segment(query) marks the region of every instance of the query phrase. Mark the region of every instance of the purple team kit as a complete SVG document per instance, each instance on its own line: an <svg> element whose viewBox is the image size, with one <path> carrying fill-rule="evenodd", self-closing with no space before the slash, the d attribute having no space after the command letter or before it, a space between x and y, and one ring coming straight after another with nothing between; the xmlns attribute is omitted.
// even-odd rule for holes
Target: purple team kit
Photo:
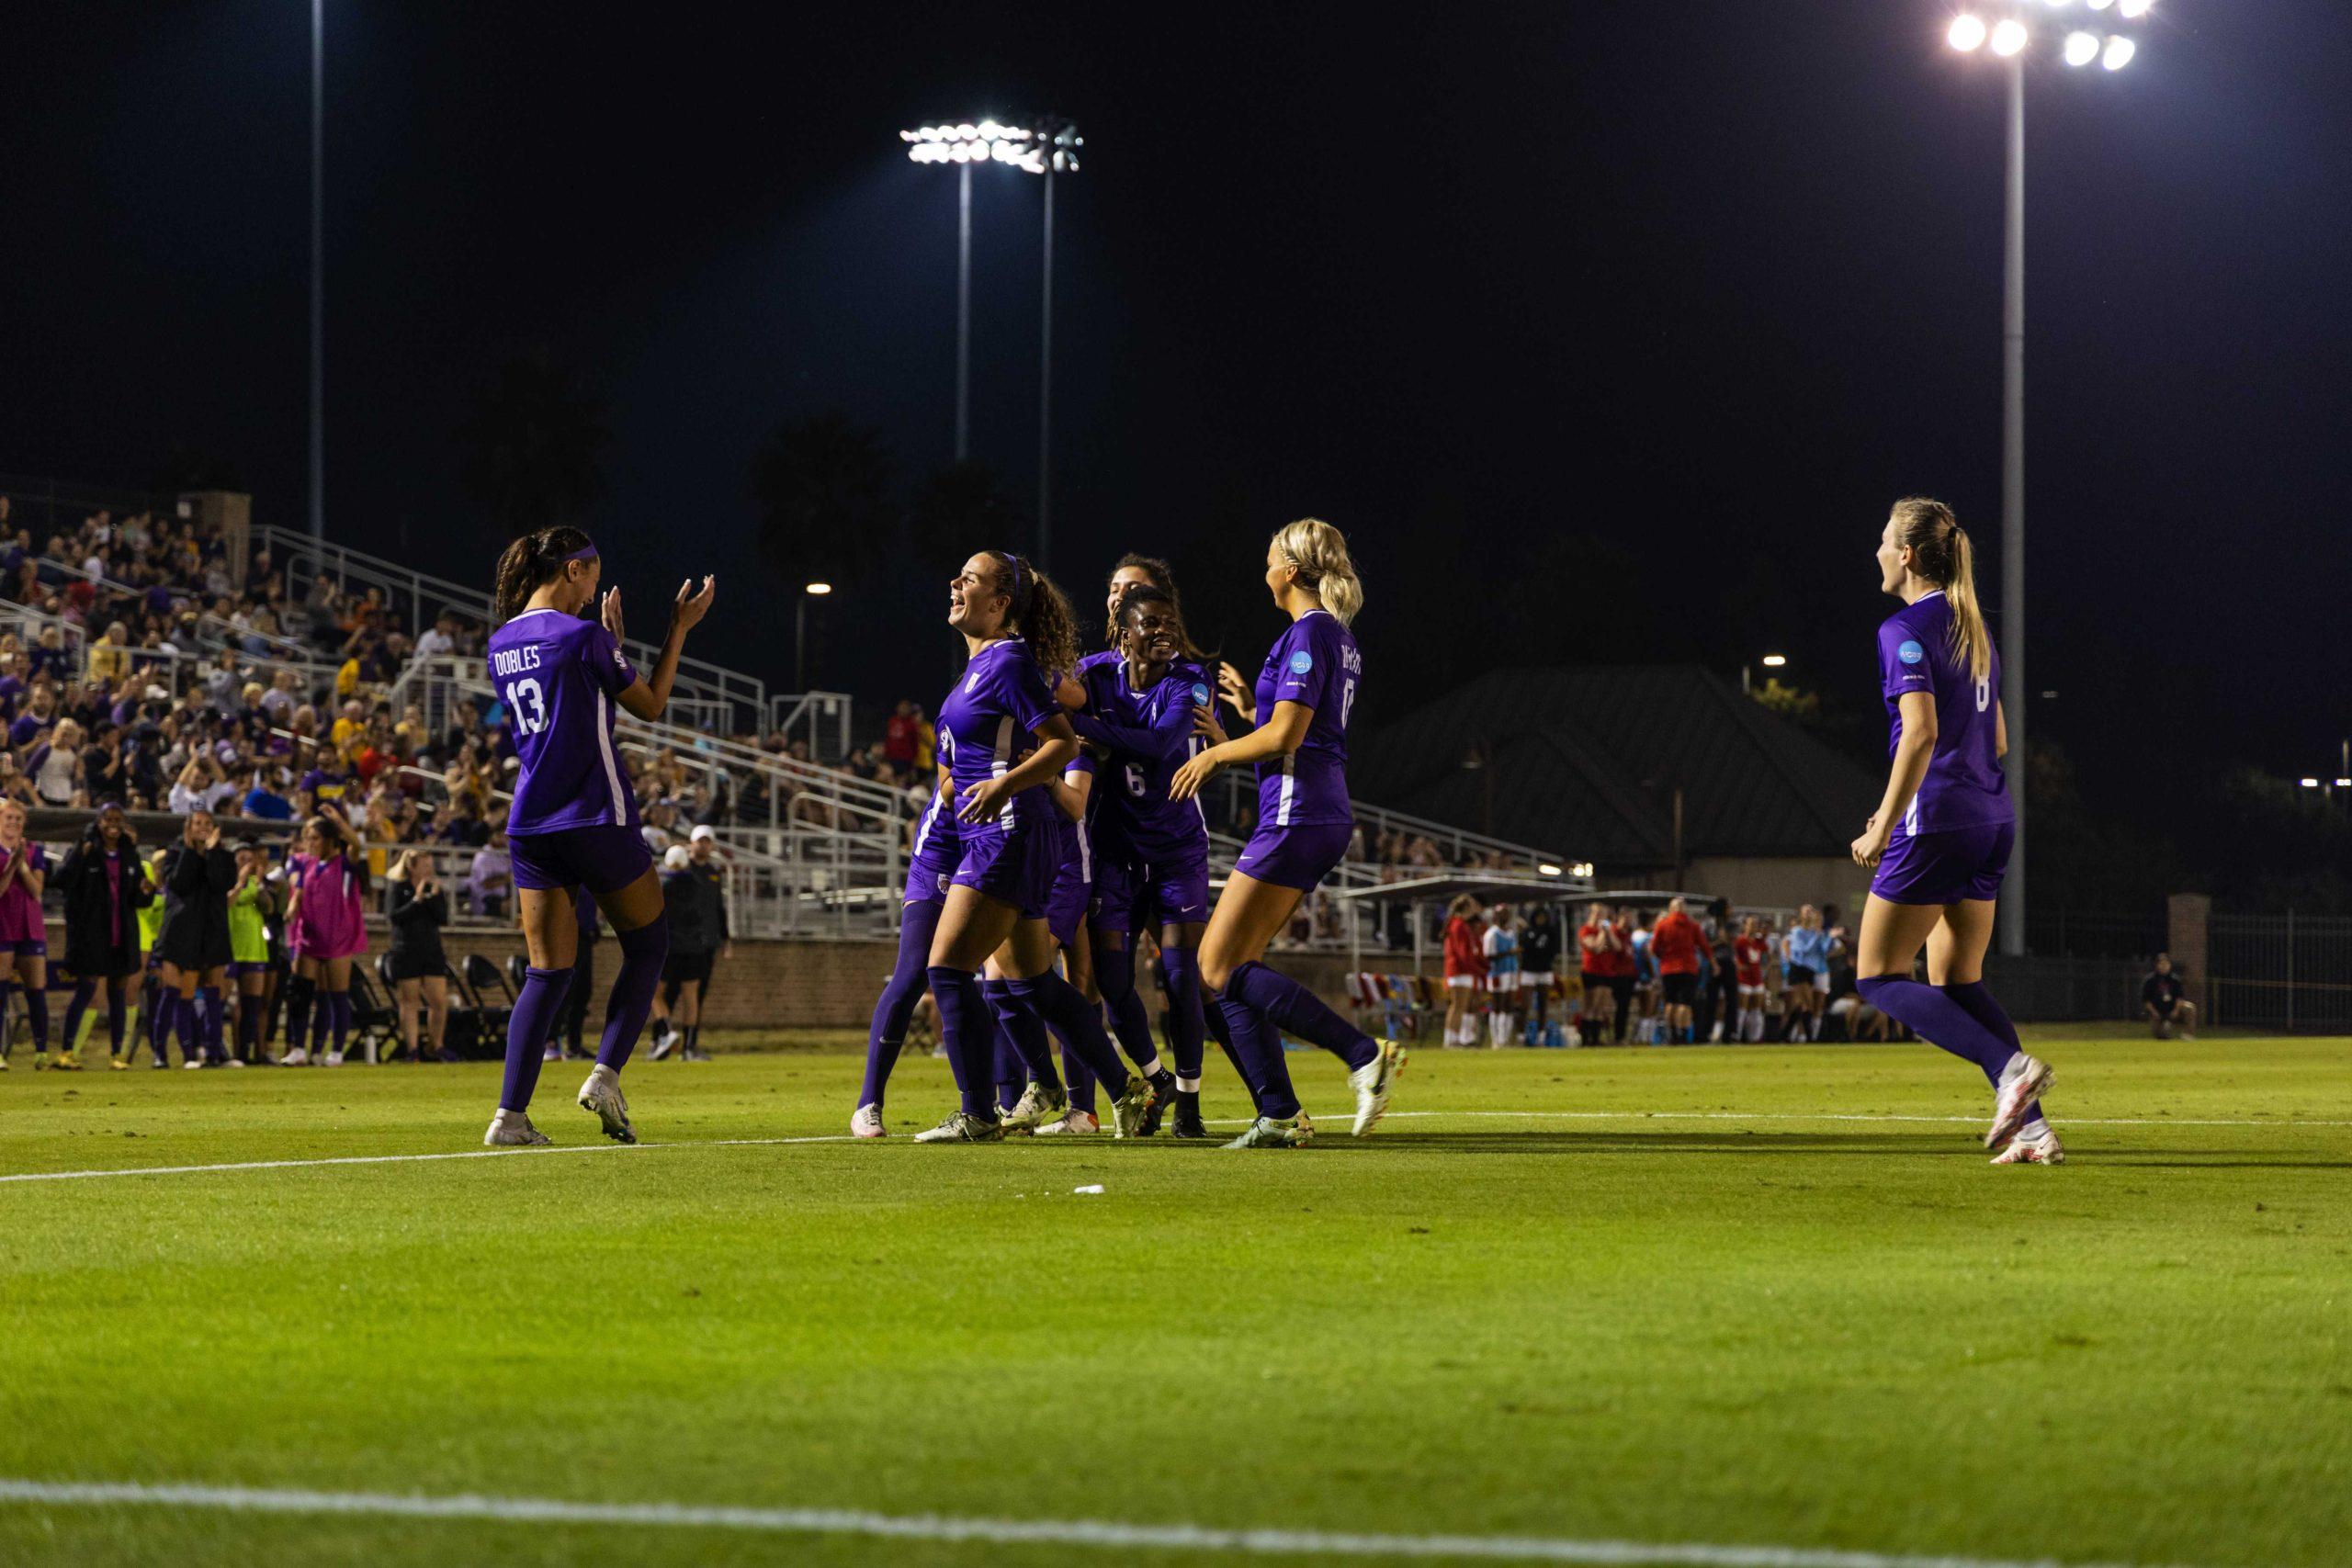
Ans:
<svg viewBox="0 0 2352 1568"><path fill-rule="evenodd" d="M1273 646L1255 684L1260 724L1270 722L1275 704L1287 701L1310 706L1314 713L1306 739L1295 752L1258 764L1259 800L1257 826L1235 869L1257 881L1310 890L1342 860L1354 823L1345 776L1345 730L1362 674L1361 654L1350 630L1327 611L1316 609L1297 617Z"/></svg>
<svg viewBox="0 0 2352 1568"><path fill-rule="evenodd" d="M1205 921L1209 913L1208 836L1199 800L1171 801L1168 790L1173 776L1201 748L1193 725L1194 708L1210 705L1213 694L1205 671L1187 660L1175 660L1162 679L1147 690L1135 691L1124 656L1107 652L1080 660L1079 674L1087 694L1087 710L1072 718L1079 734L1110 751L1105 775L1094 793L1096 871L1091 923L1102 929L1124 931Z"/></svg>
<svg viewBox="0 0 2352 1568"><path fill-rule="evenodd" d="M1938 740L1927 772L1901 822L1896 824L1872 879L1871 893L1892 903L1932 905L1996 898L2014 839L2014 813L1998 752L1996 705L2000 673L1996 655L1984 681L1974 681L1952 640L1953 613L1943 592L1927 593L1883 622L1878 635L1883 695L1891 717L1890 756L1902 738L1900 698L1909 693L1926 693L1935 704Z"/></svg>
<svg viewBox="0 0 2352 1568"><path fill-rule="evenodd" d="M618 695L637 679L616 641L601 624L549 609L526 610L499 628L489 640L489 661L493 684L507 711L519 764L507 828L515 886L541 890L584 886L594 894L611 893L637 880L650 866L634 792L627 784L614 741Z"/></svg>

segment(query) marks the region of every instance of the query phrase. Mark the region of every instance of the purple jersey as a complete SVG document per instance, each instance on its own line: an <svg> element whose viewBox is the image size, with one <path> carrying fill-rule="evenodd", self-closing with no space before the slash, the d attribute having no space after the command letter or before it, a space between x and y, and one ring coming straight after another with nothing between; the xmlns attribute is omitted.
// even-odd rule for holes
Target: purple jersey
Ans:
<svg viewBox="0 0 2352 1568"><path fill-rule="evenodd" d="M519 763L507 829L510 835L541 834L591 826L640 827L637 802L620 766L613 734L619 711L615 699L637 679L614 637L599 623L545 609L525 612L499 628L489 640L491 679L509 717Z"/></svg>
<svg viewBox="0 0 2352 1568"><path fill-rule="evenodd" d="M1327 611L1317 609L1298 617L1275 643L1255 683L1259 724L1270 723L1277 702L1295 702L1314 709L1306 736L1296 752L1258 763L1260 827L1348 824L1353 820L1345 778L1345 730L1361 677L1361 654L1350 630Z"/></svg>
<svg viewBox="0 0 2352 1568"><path fill-rule="evenodd" d="M1879 629L1878 643L1884 700L1890 716L1890 756L1902 738L1900 698L1907 693L1926 693L1935 705L1938 732L1928 769L1897 831L1915 834L2013 821L2014 812L1997 748L1997 697L2001 672L1996 653L1984 681L1974 680L1952 643L1953 615L1944 593L1929 592L1887 619Z"/></svg>
<svg viewBox="0 0 2352 1568"><path fill-rule="evenodd" d="M973 659L941 706L937 723L940 749L959 799L975 784L1007 773L1035 748L1035 729L1061 710L1023 638L1009 638L987 644ZM1003 805L993 826L1009 829L1023 818L1043 825L1061 817L1041 786L1022 791ZM962 824L967 848L974 834L990 824Z"/></svg>
<svg viewBox="0 0 2352 1568"><path fill-rule="evenodd" d="M1090 788L1086 810L1074 821L1055 803L1054 809L1057 830L1057 864L1065 867L1076 866L1083 882L1091 884L1096 847L1091 825L1096 791ZM1082 778L1091 780L1096 772L1095 761L1082 750L1063 769L1062 781L1074 785Z"/></svg>
<svg viewBox="0 0 2352 1568"><path fill-rule="evenodd" d="M1096 849L1105 856L1134 863L1176 865L1206 859L1207 831L1199 799L1170 801L1168 788L1174 775L1204 744L1193 728L1193 708L1208 705L1214 694L1205 671L1189 660L1176 660L1162 679L1145 691L1134 691L1125 658L1106 653L1080 661L1080 679L1087 691L1087 708L1072 721L1081 737L1104 747L1112 753L1097 793Z"/></svg>

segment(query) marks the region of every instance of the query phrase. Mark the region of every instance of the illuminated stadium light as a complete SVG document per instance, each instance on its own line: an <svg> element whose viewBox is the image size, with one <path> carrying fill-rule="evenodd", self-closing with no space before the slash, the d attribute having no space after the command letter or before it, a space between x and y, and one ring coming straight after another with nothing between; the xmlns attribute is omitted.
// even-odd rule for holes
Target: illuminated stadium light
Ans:
<svg viewBox="0 0 2352 1568"><path fill-rule="evenodd" d="M2120 70L2129 63L2137 51L2134 40L2125 37L2117 36L2108 39L2102 60L2103 67L2110 72Z"/></svg>
<svg viewBox="0 0 2352 1568"><path fill-rule="evenodd" d="M2013 18L2007 18L1996 25L1990 33L1990 46L1995 53L2006 57L2018 54L2030 40L2030 31L2023 23Z"/></svg>
<svg viewBox="0 0 2352 1568"><path fill-rule="evenodd" d="M1785 655L1775 653L1764 655L1760 661L1767 669L1777 669L1786 667L1788 660Z"/></svg>
<svg viewBox="0 0 2352 1568"><path fill-rule="evenodd" d="M2090 9L2097 11L2102 11L2107 9L2113 4L2113 0L2086 0Z"/></svg>
<svg viewBox="0 0 2352 1568"><path fill-rule="evenodd" d="M2100 41L2095 34L2078 31L2069 35L2064 42L2063 58L2069 67L2079 67L2086 65L2099 56Z"/></svg>
<svg viewBox="0 0 2352 1568"><path fill-rule="evenodd" d="M808 595L822 596L831 594L833 591L831 583L823 581L816 581L806 584L804 592Z"/></svg>
<svg viewBox="0 0 2352 1568"><path fill-rule="evenodd" d="M1538 863L1537 870L1540 875L1557 877L1564 874L1563 868L1559 865L1547 863Z"/></svg>
<svg viewBox="0 0 2352 1568"><path fill-rule="evenodd" d="M2306 788L2320 788L2321 781L2316 777L2302 777L2299 781L2301 786Z"/></svg>
<svg viewBox="0 0 2352 1568"><path fill-rule="evenodd" d="M2352 778L2336 778L2335 782L2335 786L2340 788L2352 787Z"/></svg>
<svg viewBox="0 0 2352 1568"><path fill-rule="evenodd" d="M1593 874L1594 867L1592 863L1576 863L1569 869L1572 874L1581 878L1589 878Z"/></svg>
<svg viewBox="0 0 2352 1568"><path fill-rule="evenodd" d="M2145 16L2151 8L2153 0L2120 0L2120 14L2126 18L2136 19Z"/></svg>
<svg viewBox="0 0 2352 1568"><path fill-rule="evenodd" d="M1951 47L1962 51L1973 51L1983 45L1987 36L1987 28L1982 18L1973 14L1963 14L1953 18L1948 36Z"/></svg>

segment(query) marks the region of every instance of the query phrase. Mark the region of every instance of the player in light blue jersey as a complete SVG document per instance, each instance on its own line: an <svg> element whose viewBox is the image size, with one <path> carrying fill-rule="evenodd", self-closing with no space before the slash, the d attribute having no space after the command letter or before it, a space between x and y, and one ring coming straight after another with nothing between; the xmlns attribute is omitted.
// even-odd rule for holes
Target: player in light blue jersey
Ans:
<svg viewBox="0 0 2352 1568"><path fill-rule="evenodd" d="M1881 684L1890 717L1891 773L1882 803L1851 849L1856 862L1875 869L1856 953L1860 997L1935 1044L1977 1064L1993 1084L1996 1108L1984 1144L1998 1150L1994 1164L2057 1164L2065 1156L2038 1102L2053 1078L2051 1067L2025 1052L2008 1018L1982 981L1983 959L1994 929L1996 902L2014 839L2015 819L2003 767L2007 739L1996 655L1975 596L1971 543L1948 506L1916 497L1895 502L1876 549L1882 589L1905 604L1879 630ZM1927 952L1929 983L1910 978L1922 946Z"/></svg>
<svg viewBox="0 0 2352 1568"><path fill-rule="evenodd" d="M1404 1053L1396 1042L1374 1043L1301 985L1261 963L1266 948L1308 892L1340 862L1350 840L1353 819L1345 780L1345 731L1362 677L1362 659L1349 624L1363 604L1362 587L1340 530L1311 517L1285 525L1269 543L1264 582L1289 623L1261 671L1245 717L1257 728L1194 755L1172 778L1170 799L1190 800L1221 767L1250 761L1258 767L1259 813L1255 829L1218 900L1201 945L1201 965L1257 1100L1257 1118L1230 1148L1286 1147L1310 1144L1315 1132L1291 1085L1281 1040L1284 1031L1336 1053L1347 1063L1356 1100L1353 1132L1368 1134L1383 1117Z"/></svg>
<svg viewBox="0 0 2352 1568"><path fill-rule="evenodd" d="M575 899L582 886L594 897L617 936L622 957L594 1068L578 1098L616 1141L636 1142L618 1079L649 1012L669 945L662 886L639 835L636 799L617 760L613 732L621 711L650 722L664 711L686 634L707 612L716 588L711 578L682 584L671 607L667 634L650 679L638 677L625 656L619 589L598 594L602 565L594 546L580 530L560 525L527 535L510 545L498 562L488 674L512 719L518 761L507 832L529 967L510 1016L505 1074L499 1106L484 1142L495 1145L547 1144L526 1115L544 1052L569 988L579 935ZM594 621L581 615L592 604L600 607Z"/></svg>

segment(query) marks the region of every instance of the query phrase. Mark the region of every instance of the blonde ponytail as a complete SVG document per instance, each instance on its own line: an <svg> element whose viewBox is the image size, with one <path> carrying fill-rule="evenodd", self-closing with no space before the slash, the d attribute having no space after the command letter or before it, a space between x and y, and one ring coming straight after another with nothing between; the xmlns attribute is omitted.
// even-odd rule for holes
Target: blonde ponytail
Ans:
<svg viewBox="0 0 2352 1568"><path fill-rule="evenodd" d="M1943 591L1953 613L1950 641L1954 660L1966 667L1973 681L1984 682L1990 676L1993 654L1991 639L1975 591L1972 544L1949 505L1927 498L1914 497L1898 501L1893 509L1896 542L1914 550L1913 570Z"/></svg>
<svg viewBox="0 0 2352 1568"><path fill-rule="evenodd" d="M1325 609L1343 625L1350 625L1363 604L1363 590L1340 531L1319 519L1306 518L1293 522L1277 532L1272 544L1281 557L1297 569L1297 585L1317 594Z"/></svg>

